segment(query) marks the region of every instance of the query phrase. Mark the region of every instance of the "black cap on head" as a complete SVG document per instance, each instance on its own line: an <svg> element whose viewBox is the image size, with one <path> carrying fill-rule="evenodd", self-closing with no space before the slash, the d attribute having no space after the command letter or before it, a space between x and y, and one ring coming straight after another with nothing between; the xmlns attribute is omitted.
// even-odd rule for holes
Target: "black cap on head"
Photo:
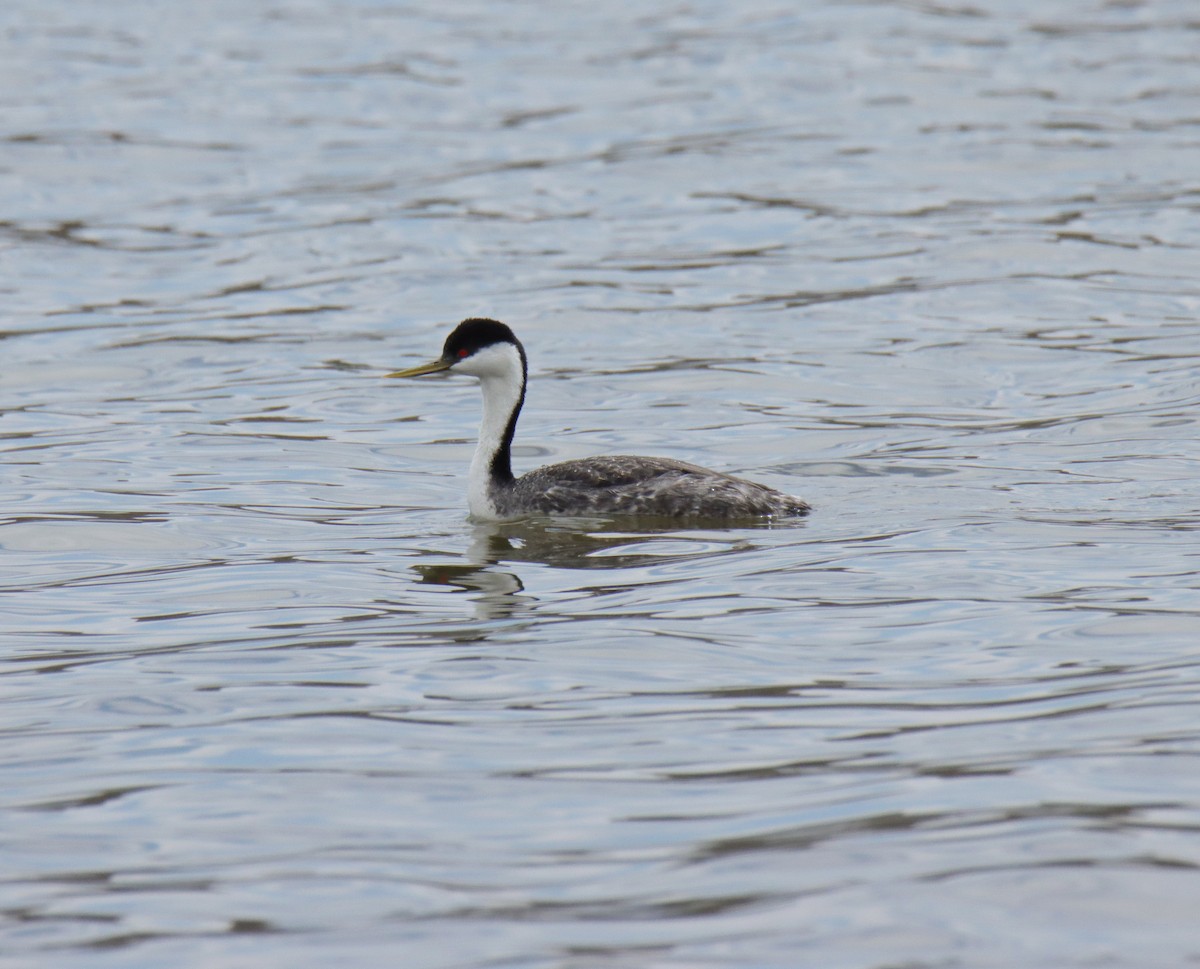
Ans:
<svg viewBox="0 0 1200 969"><path fill-rule="evenodd" d="M509 327L501 322L485 318L470 318L461 322L447 338L444 344L443 359L459 360L470 356L482 349L500 343L508 343L520 347L519 342Z"/></svg>

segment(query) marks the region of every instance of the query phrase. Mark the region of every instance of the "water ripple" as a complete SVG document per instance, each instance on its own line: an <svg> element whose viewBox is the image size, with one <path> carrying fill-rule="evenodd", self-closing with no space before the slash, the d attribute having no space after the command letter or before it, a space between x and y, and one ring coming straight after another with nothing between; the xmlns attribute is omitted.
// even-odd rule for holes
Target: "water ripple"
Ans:
<svg viewBox="0 0 1200 969"><path fill-rule="evenodd" d="M891 2L753 10L735 5L394 7L360 2L161 8L16 2L0 13L5 277L0 378L0 676L4 681L0 947L23 966L370 965L403 957L416 968L606 966L835 966L1180 965L1194 959L1200 602L1194 448L1197 338L1196 17L1183 1L1039 6ZM435 350L452 321L476 313L508 319L528 344L532 378L515 460L520 467L596 453L657 453L732 471L807 496L817 512L798 526L710 530L590 519L470 525L462 496L479 404L469 381L387 382L380 375Z"/></svg>

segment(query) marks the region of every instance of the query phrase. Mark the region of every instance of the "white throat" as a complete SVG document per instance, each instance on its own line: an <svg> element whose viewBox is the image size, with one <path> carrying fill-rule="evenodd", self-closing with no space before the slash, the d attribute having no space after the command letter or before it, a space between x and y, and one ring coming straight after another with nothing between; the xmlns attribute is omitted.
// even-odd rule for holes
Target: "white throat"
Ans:
<svg viewBox="0 0 1200 969"><path fill-rule="evenodd" d="M520 355L513 345L505 343L483 349L455 366L452 370L479 377L483 399L482 416L477 447L470 466L468 482L468 506L471 517L478 519L494 520L500 517L495 498L496 483L493 477L493 468L496 455L504 445L504 439L511 417L521 401L524 387L524 376Z"/></svg>

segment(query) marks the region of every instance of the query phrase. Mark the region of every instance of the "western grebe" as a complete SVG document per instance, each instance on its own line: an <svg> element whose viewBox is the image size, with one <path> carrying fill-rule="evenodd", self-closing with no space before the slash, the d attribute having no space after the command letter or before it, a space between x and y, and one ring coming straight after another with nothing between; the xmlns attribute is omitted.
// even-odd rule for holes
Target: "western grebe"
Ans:
<svg viewBox="0 0 1200 969"><path fill-rule="evenodd" d="M597 456L545 466L515 479L511 467L511 445L525 395L528 367L524 348L508 326L492 319L471 318L460 323L445 341L441 357L419 366L386 375L390 377L411 377L443 371L469 374L480 379L483 407L479 439L469 472L468 504L471 517L483 520L498 520L530 515L610 514L697 519L735 519L792 517L806 514L811 508L806 502L762 485L680 461L636 456Z"/></svg>

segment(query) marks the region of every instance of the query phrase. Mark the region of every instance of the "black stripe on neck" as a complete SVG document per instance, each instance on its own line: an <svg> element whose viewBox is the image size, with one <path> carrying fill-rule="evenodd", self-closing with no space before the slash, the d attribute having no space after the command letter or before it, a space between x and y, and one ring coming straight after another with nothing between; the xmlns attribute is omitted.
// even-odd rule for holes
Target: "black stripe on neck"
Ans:
<svg viewBox="0 0 1200 969"><path fill-rule="evenodd" d="M516 426L525 398L527 378L527 359L522 345L515 339L513 343L519 355L521 366L521 374L520 393L508 419L503 437L492 458L490 469L491 480L494 484L505 485L510 484L514 479L511 462L511 446L514 438Z"/></svg>

